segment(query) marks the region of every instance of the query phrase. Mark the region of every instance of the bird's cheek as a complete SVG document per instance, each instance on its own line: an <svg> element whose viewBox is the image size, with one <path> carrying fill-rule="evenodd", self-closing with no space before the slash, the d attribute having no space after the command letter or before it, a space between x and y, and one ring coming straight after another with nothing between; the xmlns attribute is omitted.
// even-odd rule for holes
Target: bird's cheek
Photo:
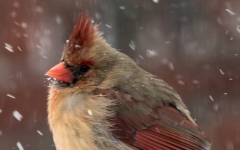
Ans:
<svg viewBox="0 0 240 150"><path fill-rule="evenodd" d="M74 78L69 69L65 67L64 62L62 62L58 64L49 70L46 74L46 75L54 78L60 81L62 81L68 83L72 82L73 78Z"/></svg>

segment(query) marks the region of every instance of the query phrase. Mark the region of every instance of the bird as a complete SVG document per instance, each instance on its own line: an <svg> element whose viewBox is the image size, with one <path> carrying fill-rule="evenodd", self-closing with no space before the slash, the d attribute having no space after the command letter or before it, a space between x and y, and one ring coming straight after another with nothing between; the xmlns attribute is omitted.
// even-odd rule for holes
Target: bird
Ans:
<svg viewBox="0 0 240 150"><path fill-rule="evenodd" d="M48 103L48 121L55 145L57 150L207 150L211 148L211 144L208 138L197 125L190 115L189 111L178 94L171 86L161 79L139 67L130 57L110 46L103 37L103 33L99 29L99 25L94 24L88 13L79 13L78 18L68 41L65 46L59 63L47 71L46 75L54 79L49 86Z"/></svg>

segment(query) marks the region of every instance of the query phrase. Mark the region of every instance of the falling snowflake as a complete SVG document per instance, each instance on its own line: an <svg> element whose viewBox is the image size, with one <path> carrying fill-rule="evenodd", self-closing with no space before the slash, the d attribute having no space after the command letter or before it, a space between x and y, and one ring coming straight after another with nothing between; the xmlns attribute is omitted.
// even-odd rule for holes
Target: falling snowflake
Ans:
<svg viewBox="0 0 240 150"><path fill-rule="evenodd" d="M42 136L43 136L43 133L38 130L37 129L38 134Z"/></svg>
<svg viewBox="0 0 240 150"><path fill-rule="evenodd" d="M210 94L209 97L211 100L211 101L215 101L214 100Z"/></svg>
<svg viewBox="0 0 240 150"><path fill-rule="evenodd" d="M15 96L14 96L10 94L5 95L13 99L16 99Z"/></svg>
<svg viewBox="0 0 240 150"><path fill-rule="evenodd" d="M19 121L21 121L22 117L23 118L21 114L17 111L15 111L17 110L13 111L13 116Z"/></svg>
<svg viewBox="0 0 240 150"><path fill-rule="evenodd" d="M10 52L14 52L12 48L14 48L12 46L6 43L5 44L5 49L6 49Z"/></svg>
<svg viewBox="0 0 240 150"><path fill-rule="evenodd" d="M154 50L146 50L146 53L147 57L151 58L157 56L159 54Z"/></svg>
<svg viewBox="0 0 240 150"><path fill-rule="evenodd" d="M17 142L16 144L19 150L24 150L24 149L20 142Z"/></svg>
<svg viewBox="0 0 240 150"><path fill-rule="evenodd" d="M87 111L87 113L91 116L92 116L92 112L89 108Z"/></svg>

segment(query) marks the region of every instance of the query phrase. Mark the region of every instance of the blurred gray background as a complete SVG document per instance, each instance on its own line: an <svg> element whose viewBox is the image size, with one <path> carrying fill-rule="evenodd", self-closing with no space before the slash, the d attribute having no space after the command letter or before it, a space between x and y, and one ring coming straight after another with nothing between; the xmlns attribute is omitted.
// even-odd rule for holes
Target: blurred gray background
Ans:
<svg viewBox="0 0 240 150"><path fill-rule="evenodd" d="M50 131L48 130L46 105L47 101L48 78L43 74L59 61L63 47L71 33L79 12L87 10L96 24L100 24L100 30L104 32L104 36L113 47L130 56L138 65L168 82L179 93L191 112L192 116L200 127L208 136L212 143L212 150L240 150L240 50L240 0L235 0L0 0L0 122L0 150L55 150Z"/></svg>

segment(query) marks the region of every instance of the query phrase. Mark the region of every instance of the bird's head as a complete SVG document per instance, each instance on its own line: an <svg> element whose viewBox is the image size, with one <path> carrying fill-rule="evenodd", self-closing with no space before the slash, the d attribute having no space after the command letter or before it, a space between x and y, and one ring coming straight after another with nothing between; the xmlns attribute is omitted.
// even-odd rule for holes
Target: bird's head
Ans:
<svg viewBox="0 0 240 150"><path fill-rule="evenodd" d="M61 62L49 70L46 74L47 75L56 79L57 80L55 84L59 87L65 88L72 87L76 87L82 89L84 89L88 87L97 86L107 77L111 76L113 68L115 68L115 76L118 71L121 75L121 67L125 65L128 69L129 64L133 64L132 60L125 55L117 51L110 46L103 38L98 30L98 25L92 26L92 20L86 15L80 14L76 24L71 35L68 43L63 51Z"/></svg>

